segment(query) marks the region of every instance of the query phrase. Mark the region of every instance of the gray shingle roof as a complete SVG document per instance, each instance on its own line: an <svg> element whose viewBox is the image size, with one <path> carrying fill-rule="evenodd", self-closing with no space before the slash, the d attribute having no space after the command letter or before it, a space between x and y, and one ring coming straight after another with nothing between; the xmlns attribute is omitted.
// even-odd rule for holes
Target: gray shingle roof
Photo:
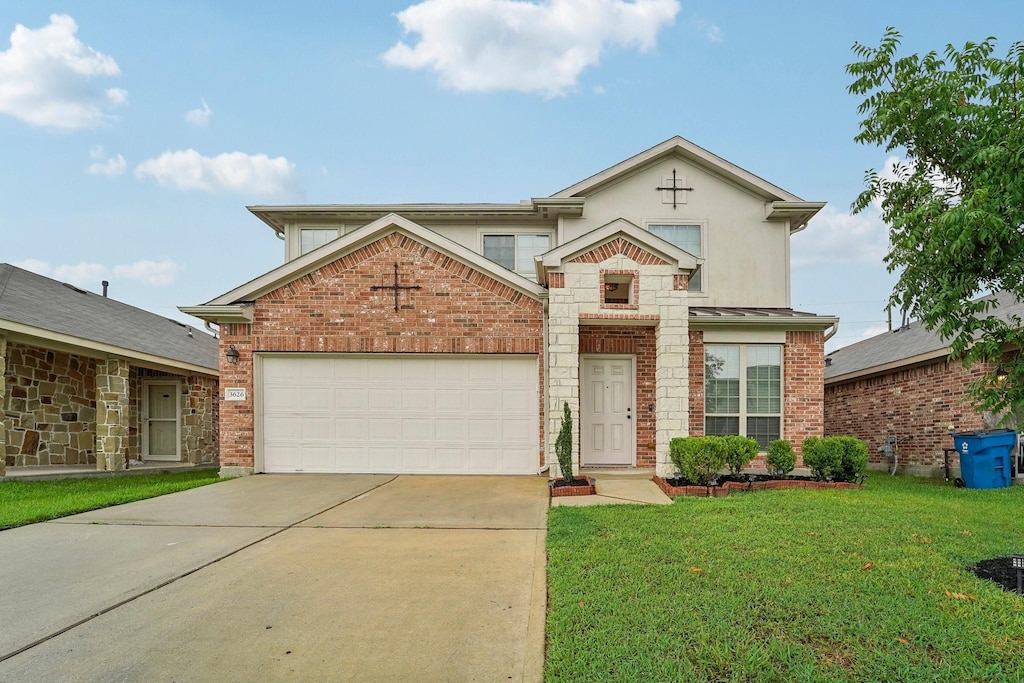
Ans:
<svg viewBox="0 0 1024 683"><path fill-rule="evenodd" d="M827 355L830 363L825 370L826 382L834 378L854 373L859 373L932 354L941 355L948 352L948 344L941 339L937 332L928 331L921 322L917 321L902 329L893 330L839 349ZM995 299L999 305L989 313L1003 319L1013 315L1024 318L1024 303L1019 302L1011 293L1001 292L982 299Z"/></svg>
<svg viewBox="0 0 1024 683"><path fill-rule="evenodd" d="M81 290L55 280L3 263L0 267L0 321L8 321L105 344L216 370L218 366L218 341L210 335L194 328L191 337L183 324L112 299Z"/></svg>

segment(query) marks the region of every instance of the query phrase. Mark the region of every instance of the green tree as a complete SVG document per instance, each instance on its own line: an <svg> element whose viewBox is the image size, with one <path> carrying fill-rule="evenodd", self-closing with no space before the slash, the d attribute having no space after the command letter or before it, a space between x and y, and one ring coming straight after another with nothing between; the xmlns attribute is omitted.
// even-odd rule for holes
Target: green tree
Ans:
<svg viewBox="0 0 1024 683"><path fill-rule="evenodd" d="M962 50L948 44L941 56L935 51L898 57L901 34L889 27L877 48L855 43L852 49L858 60L846 66L853 80L848 91L864 98L858 110L862 117L856 141L900 152L907 160L896 165L891 176L868 170L865 189L852 206L857 213L880 201L883 219L890 227L890 250L885 260L889 271L900 273L889 305L916 318L950 344L951 356L969 366L983 360L998 364L1006 348L1024 348L1024 334L1019 319L1006 320L996 316L992 300L978 298L989 291L1008 290L1024 301L1024 78L1024 43L1014 43L1004 57L995 56L995 38L965 45ZM1024 361L1007 362L1008 378L1000 383L993 372L971 385L971 394L979 408L995 411L1024 408Z"/></svg>

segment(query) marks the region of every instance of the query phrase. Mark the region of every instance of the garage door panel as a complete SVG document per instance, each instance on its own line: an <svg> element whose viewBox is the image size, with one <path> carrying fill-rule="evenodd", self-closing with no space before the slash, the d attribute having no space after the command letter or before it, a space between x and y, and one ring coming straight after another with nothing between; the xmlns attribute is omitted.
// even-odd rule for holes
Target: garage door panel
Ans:
<svg viewBox="0 0 1024 683"><path fill-rule="evenodd" d="M532 473L537 470L538 438L537 356L514 357L417 355L348 356L323 354L262 355L262 421L264 472L301 471L391 473Z"/></svg>

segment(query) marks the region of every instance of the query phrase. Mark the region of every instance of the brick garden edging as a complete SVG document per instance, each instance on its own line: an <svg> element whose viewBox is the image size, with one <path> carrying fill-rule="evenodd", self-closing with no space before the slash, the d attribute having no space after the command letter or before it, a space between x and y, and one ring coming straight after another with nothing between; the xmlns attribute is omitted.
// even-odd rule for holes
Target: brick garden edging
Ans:
<svg viewBox="0 0 1024 683"><path fill-rule="evenodd" d="M588 477L584 477L589 483L585 485L559 486L554 485L558 480L550 480L548 484L550 497L583 496L592 495L596 495L595 479Z"/></svg>
<svg viewBox="0 0 1024 683"><path fill-rule="evenodd" d="M765 490L806 488L819 490L826 489L863 489L863 485L849 482L824 482L797 480L773 480L748 483L730 481L720 486L673 486L657 475L651 478L667 496L724 497L733 492L741 492Z"/></svg>

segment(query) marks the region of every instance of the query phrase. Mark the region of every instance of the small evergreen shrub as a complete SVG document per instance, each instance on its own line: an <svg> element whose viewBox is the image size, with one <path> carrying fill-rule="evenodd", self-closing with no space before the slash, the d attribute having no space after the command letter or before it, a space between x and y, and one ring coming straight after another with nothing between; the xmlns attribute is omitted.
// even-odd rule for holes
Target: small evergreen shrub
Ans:
<svg viewBox="0 0 1024 683"><path fill-rule="evenodd" d="M781 439L771 441L767 448L766 461L771 477L779 479L784 478L794 469L796 461L796 455L791 443L787 440Z"/></svg>
<svg viewBox="0 0 1024 683"><path fill-rule="evenodd" d="M804 465L810 469L813 477L819 481L825 481L837 471L841 464L841 454L823 438L811 436L804 440L802 447Z"/></svg>
<svg viewBox="0 0 1024 683"><path fill-rule="evenodd" d="M724 441L727 453L726 462L732 476L737 477L743 469L747 467L756 456L760 449L757 440L749 437L735 436L727 436L723 437L704 437L708 438L719 438Z"/></svg>
<svg viewBox="0 0 1024 683"><path fill-rule="evenodd" d="M866 470L868 459L868 449L865 442L852 436L836 436L827 438L835 439L836 447L840 454L840 465L834 475L835 481L853 481Z"/></svg>
<svg viewBox="0 0 1024 683"><path fill-rule="evenodd" d="M670 445L670 458L685 480L698 485L706 486L715 479L726 463L728 451L723 437L678 437L671 440Z"/></svg>
<svg viewBox="0 0 1024 683"><path fill-rule="evenodd" d="M810 437L803 442L804 465L810 468L815 479L822 480L831 479L835 481L852 481L866 469L868 455L867 446L862 440L847 436L831 436L823 438Z"/></svg>
<svg viewBox="0 0 1024 683"><path fill-rule="evenodd" d="M561 427L555 445L556 456L558 461L562 476L567 483L573 480L572 464L572 418L570 409L568 403L565 401Z"/></svg>

